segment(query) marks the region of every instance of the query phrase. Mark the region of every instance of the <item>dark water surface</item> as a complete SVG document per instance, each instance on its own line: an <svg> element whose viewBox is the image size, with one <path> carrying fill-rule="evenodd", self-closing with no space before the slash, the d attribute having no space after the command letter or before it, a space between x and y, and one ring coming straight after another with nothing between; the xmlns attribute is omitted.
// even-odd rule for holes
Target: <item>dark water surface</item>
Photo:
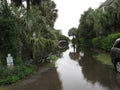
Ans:
<svg viewBox="0 0 120 90"><path fill-rule="evenodd" d="M92 52L80 53L75 53L73 47L72 49L70 45L70 48L62 53L58 54L60 55L60 57L56 62L55 64L56 68L50 69L49 70L45 68L46 69L41 69L41 67L40 66L40 70L24 80L20 81L17 83L4 88L4 86L2 90L120 90L120 74L115 72L114 70L109 67L111 66L104 65L96 60L92 57Z"/></svg>
<svg viewBox="0 0 120 90"><path fill-rule="evenodd" d="M80 53L73 53L74 49L70 48L70 49L63 53L63 58L58 59L56 62L57 71L60 79L62 83L62 90L120 90L120 74L115 72L110 66L104 65L100 62L99 62L93 58L92 52Z"/></svg>

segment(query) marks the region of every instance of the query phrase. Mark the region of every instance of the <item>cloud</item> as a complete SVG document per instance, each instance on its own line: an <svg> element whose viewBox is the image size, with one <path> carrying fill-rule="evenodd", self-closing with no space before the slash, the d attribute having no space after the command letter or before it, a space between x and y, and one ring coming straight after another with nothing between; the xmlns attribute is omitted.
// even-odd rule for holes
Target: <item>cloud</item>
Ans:
<svg viewBox="0 0 120 90"><path fill-rule="evenodd" d="M85 11L90 7L94 8L92 9L98 8L102 1L103 2L106 0L53 0L57 5L57 9L59 10L58 13L59 16L57 20L56 19L55 28L57 29L61 29L64 35L67 35L68 30L73 27L77 27L79 23L79 20L82 13L83 15L84 10Z"/></svg>

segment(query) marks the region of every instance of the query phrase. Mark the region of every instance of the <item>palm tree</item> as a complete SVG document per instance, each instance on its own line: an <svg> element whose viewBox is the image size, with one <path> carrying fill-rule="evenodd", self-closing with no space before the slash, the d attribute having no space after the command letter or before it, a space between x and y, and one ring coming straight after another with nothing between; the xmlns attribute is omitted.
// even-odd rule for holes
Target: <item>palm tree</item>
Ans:
<svg viewBox="0 0 120 90"><path fill-rule="evenodd" d="M72 40L74 51L75 51L76 38L77 32L77 28L73 27L74 28L69 29L68 35L71 36L73 36Z"/></svg>
<svg viewBox="0 0 120 90"><path fill-rule="evenodd" d="M58 10L56 9L56 5L53 1L49 0L45 1L43 0L41 3L40 11L41 10L42 11L42 15L46 17L47 23L49 26L53 27L56 19L58 16L57 14Z"/></svg>
<svg viewBox="0 0 120 90"><path fill-rule="evenodd" d="M21 6L22 4L22 0L11 0L11 4L12 3L16 6Z"/></svg>
<svg viewBox="0 0 120 90"><path fill-rule="evenodd" d="M39 7L41 12L44 17L46 17L47 23L49 26L54 27L54 22L55 24L56 19L58 16L57 12L59 11L56 9L56 3L55 5L54 1L48 0L25 0L27 4L27 11L31 10L30 9L30 7L35 6ZM12 4L13 4L18 7L22 5L22 0L11 0Z"/></svg>
<svg viewBox="0 0 120 90"><path fill-rule="evenodd" d="M47 53L45 51L46 49L48 53L49 52L53 50L56 46L56 43L55 42L57 38L56 37L55 33L53 32L51 31L53 30L49 30L50 28L46 23L46 19L40 14L39 9L30 9L26 16L24 17L22 18L24 18L23 21L24 21L23 25L25 25L24 34L26 38L27 39L23 41L26 41L27 44L31 46L32 58L35 59L37 55L38 56L42 56L41 57L45 54L43 53Z"/></svg>
<svg viewBox="0 0 120 90"><path fill-rule="evenodd" d="M77 28L73 27L74 28L69 29L68 35L71 36L73 36L74 39L76 35Z"/></svg>
<svg viewBox="0 0 120 90"><path fill-rule="evenodd" d="M115 0L107 9L107 16L109 23L108 23L110 27L112 33L113 32L114 33L119 31L118 28L119 28L120 16L120 10L119 12L120 8L120 1L119 0Z"/></svg>
<svg viewBox="0 0 120 90"><path fill-rule="evenodd" d="M31 4L34 5L41 5L41 1L43 0L31 0Z"/></svg>

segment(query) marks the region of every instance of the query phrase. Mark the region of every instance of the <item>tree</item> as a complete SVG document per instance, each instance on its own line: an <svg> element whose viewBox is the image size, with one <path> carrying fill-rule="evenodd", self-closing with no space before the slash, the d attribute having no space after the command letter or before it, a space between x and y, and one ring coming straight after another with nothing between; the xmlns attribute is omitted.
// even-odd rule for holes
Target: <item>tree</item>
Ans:
<svg viewBox="0 0 120 90"><path fill-rule="evenodd" d="M71 36L73 36L72 41L74 49L75 50L76 38L77 30L78 29L74 27L70 29L69 30L68 35Z"/></svg>
<svg viewBox="0 0 120 90"><path fill-rule="evenodd" d="M34 5L39 5L37 6L41 5L41 1L43 0L31 0L31 4Z"/></svg>
<svg viewBox="0 0 120 90"><path fill-rule="evenodd" d="M4 61L8 53L11 53L14 58L17 59L20 57L19 54L20 45L19 40L19 32L16 28L16 23L19 22L19 19L13 15L13 13L11 11L10 5L9 7L6 1L3 2L0 2L0 7L1 5L0 12L0 56L3 64L4 63L5 65L5 61Z"/></svg>
<svg viewBox="0 0 120 90"><path fill-rule="evenodd" d="M120 24L119 26L120 19L120 10L119 12L120 6L120 1L119 0L115 0L107 9L106 12L108 20L108 24L110 28L110 32L115 33L115 32L119 32L119 31L120 26L119 28Z"/></svg>
<svg viewBox="0 0 120 90"><path fill-rule="evenodd" d="M46 17L47 23L49 25L52 27L54 27L54 25L55 21L58 16L57 14L58 10L56 9L56 5L53 1L49 0L45 1L43 0L41 3L40 11L41 10L42 11L42 15Z"/></svg>
<svg viewBox="0 0 120 90"><path fill-rule="evenodd" d="M75 37L76 35L77 28L73 27L74 28L69 29L68 35L71 36Z"/></svg>
<svg viewBox="0 0 120 90"><path fill-rule="evenodd" d="M96 34L94 30L93 31L94 27L94 10L90 8L85 12L84 13L81 17L79 26L77 32L78 36L77 34L77 39L78 41L80 37L83 39L84 43L86 46L90 46L91 44L91 40L94 36L95 37Z"/></svg>
<svg viewBox="0 0 120 90"><path fill-rule="evenodd" d="M11 0L11 3L18 7L19 6L23 5L22 4L22 0Z"/></svg>
<svg viewBox="0 0 120 90"><path fill-rule="evenodd" d="M9 52L10 53L11 53L13 57L17 58L22 61L23 60L30 60L30 58L36 59L36 57L40 57L38 58L40 59L44 58L44 55L48 54L54 50L57 46L56 42L57 42L58 37L56 33L55 29L54 29L48 25L46 17L42 15L40 10L39 7L31 7L29 10L29 12L26 12L26 8L22 7L23 6L15 7L13 5L9 6L8 5L6 0L2 0L4 1L0 2L0 57L3 63L5 63L5 58Z"/></svg>
<svg viewBox="0 0 120 90"><path fill-rule="evenodd" d="M28 48L29 52L30 50L29 56L32 56L29 58L34 58L32 59L37 60L38 56L39 58L39 60L43 58L45 54L46 55L48 54L55 49L57 45L56 43L57 37L55 33L55 30L47 25L45 17L43 17L39 11L39 9L37 8L34 8L30 9L28 13L26 13L22 19L22 23L21 23L22 25L20 26L24 26L24 30L23 32L24 36L21 36L25 38L22 38L22 41L24 41L23 44L24 48L23 46L23 55L25 55L26 54L25 49Z"/></svg>
<svg viewBox="0 0 120 90"><path fill-rule="evenodd" d="M47 24L51 27L54 27L54 24L58 16L57 12L59 11L56 9L56 3L55 5L54 1L50 0L26 0L27 6L27 11L31 10L30 9L30 8L35 7L39 7L39 9L42 14L42 16L46 17ZM18 7L22 5L22 0L11 0L11 1L14 5Z"/></svg>
<svg viewBox="0 0 120 90"><path fill-rule="evenodd" d="M91 40L94 38L99 37L97 36L101 37L99 38L104 37L112 33L118 33L120 30L119 31L120 25L119 26L120 18L120 10L119 12L120 6L120 1L118 0L114 0L110 5L105 8L105 12L104 12L99 8L95 10L94 10L90 8L85 12L84 13L81 17L80 19L80 23L78 28L77 31L76 40L78 43L78 47L81 43L82 44L85 46L85 45L90 46L89 44L91 44Z"/></svg>

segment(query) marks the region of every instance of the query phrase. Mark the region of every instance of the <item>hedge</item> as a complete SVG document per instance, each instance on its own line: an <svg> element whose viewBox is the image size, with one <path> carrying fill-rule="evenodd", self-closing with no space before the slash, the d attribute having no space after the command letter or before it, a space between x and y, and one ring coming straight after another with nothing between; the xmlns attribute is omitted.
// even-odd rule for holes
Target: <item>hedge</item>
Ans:
<svg viewBox="0 0 120 90"><path fill-rule="evenodd" d="M105 37L97 37L92 39L92 44L94 48L97 48L102 49L106 51L110 51L110 50L114 43L117 38L120 38L120 33L115 33L117 34L111 34Z"/></svg>

